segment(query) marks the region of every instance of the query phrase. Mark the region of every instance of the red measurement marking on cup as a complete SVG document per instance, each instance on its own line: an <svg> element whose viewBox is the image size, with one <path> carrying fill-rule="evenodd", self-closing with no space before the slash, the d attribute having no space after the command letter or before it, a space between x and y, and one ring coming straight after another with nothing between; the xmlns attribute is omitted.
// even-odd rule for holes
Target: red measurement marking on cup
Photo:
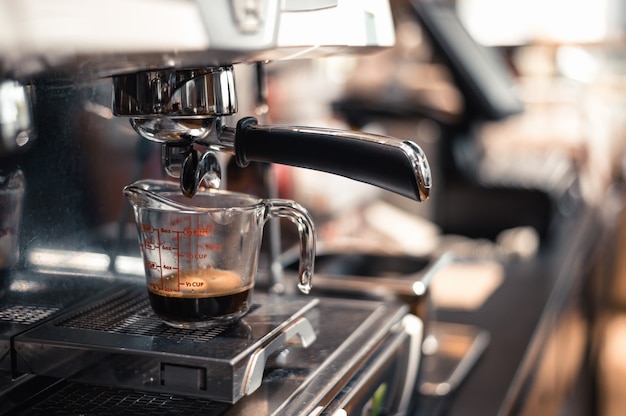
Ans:
<svg viewBox="0 0 626 416"><path fill-rule="evenodd" d="M158 248L156 243L153 238L144 238L143 242L140 244L147 250L154 250Z"/></svg>
<svg viewBox="0 0 626 416"><path fill-rule="evenodd" d="M205 259L209 256L205 253L188 253L182 252L178 254L180 258L191 259Z"/></svg>
<svg viewBox="0 0 626 416"><path fill-rule="evenodd" d="M201 288L204 286L205 282L201 281L187 281L183 282L179 285L188 288Z"/></svg>
<svg viewBox="0 0 626 416"><path fill-rule="evenodd" d="M213 224L208 224L204 227L193 228L189 227L184 229L183 233L187 236L194 236L207 237L213 234L214 228Z"/></svg>
<svg viewBox="0 0 626 416"><path fill-rule="evenodd" d="M159 286L159 285L152 283L150 285L154 291L169 292L177 292L179 291L175 288L164 285Z"/></svg>
<svg viewBox="0 0 626 416"><path fill-rule="evenodd" d="M171 219L169 223L171 227L175 227L185 222L189 223L190 219L188 216L182 215L183 216L175 217L172 219Z"/></svg>
<svg viewBox="0 0 626 416"><path fill-rule="evenodd" d="M218 243L204 243L206 244L201 244L199 245L199 249L210 251L222 251L222 244Z"/></svg>
<svg viewBox="0 0 626 416"><path fill-rule="evenodd" d="M180 232L176 232L176 243L177 241L176 250L176 257L179 258L180 256L180 236L181 236ZM177 277L177 288L179 287L181 279L181 275L180 268L177 268L177 273L176 271ZM162 286L163 284L163 277L162 279ZM180 263L177 264L180 265Z"/></svg>

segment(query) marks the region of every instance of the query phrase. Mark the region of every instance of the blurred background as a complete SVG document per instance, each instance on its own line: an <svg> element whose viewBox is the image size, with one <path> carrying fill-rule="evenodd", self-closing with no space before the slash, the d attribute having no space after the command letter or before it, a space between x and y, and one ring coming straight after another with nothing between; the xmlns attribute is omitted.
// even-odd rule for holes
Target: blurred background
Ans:
<svg viewBox="0 0 626 416"><path fill-rule="evenodd" d="M409 2L392 1L398 41L394 48L364 57L333 57L319 60L268 64L269 118L274 123L329 126L357 129L415 140L426 151L433 170L433 198L419 205L370 186L323 173L276 166L282 193L308 206L317 218L323 248L347 247L420 255L451 250L460 256L497 259L505 264L531 262L574 242L560 239L560 227L587 227L579 215L590 206L602 219L582 233L590 248L577 247L567 261L564 295L577 300L551 299L559 312L543 309L553 335L542 339L540 326L534 330L536 345L525 357L534 363L534 370L518 370L535 376L517 406L525 414L622 414L626 408L626 277L624 249L623 182L626 166L626 4L620 0L531 1L459 0L447 3L455 8L459 21L473 40L490 51L479 50L450 22L428 28ZM505 323L509 314L525 314L524 309L507 310L505 305L494 300L493 306L475 306L486 315L498 314ZM492 414L485 408L472 411L469 399L463 412L454 406L451 414ZM541 284L527 279L536 288L520 295L543 299ZM470 390L476 396L490 395L492 384L484 382L483 387ZM575 390L576 377L580 377L594 387ZM455 305L451 320L466 320L460 307ZM437 301L456 296L453 288L447 287ZM579 363L590 359L588 372L581 375ZM507 360L506 348L499 346L500 360ZM571 301L585 304L572 313ZM575 219L565 225L557 219L563 216Z"/></svg>

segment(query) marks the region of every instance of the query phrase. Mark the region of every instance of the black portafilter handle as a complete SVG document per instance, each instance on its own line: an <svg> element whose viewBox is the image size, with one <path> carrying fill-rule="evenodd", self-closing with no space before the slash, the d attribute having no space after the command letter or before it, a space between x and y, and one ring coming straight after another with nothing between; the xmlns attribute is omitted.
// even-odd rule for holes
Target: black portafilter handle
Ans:
<svg viewBox="0 0 626 416"><path fill-rule="evenodd" d="M240 120L237 125L234 144L236 161L240 167L245 167L251 161L283 164L331 173L373 185L396 193L417 201L425 201L429 196L431 185L431 171L425 154L418 145L410 141L384 136L354 131L330 129L314 127L302 127L271 125L260 126L254 117L248 117Z"/></svg>

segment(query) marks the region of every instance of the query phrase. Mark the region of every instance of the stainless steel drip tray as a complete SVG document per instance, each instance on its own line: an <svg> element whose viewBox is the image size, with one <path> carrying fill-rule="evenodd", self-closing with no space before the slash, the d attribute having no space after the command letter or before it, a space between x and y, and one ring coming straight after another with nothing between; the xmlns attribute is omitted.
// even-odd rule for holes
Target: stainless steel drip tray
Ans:
<svg viewBox="0 0 626 416"><path fill-rule="evenodd" d="M151 311L144 287L125 286L95 304L45 323L16 337L14 341L17 368L20 372L68 379L84 383L170 393L232 403L254 392L261 384L266 366L286 347L307 358L298 363L303 372L312 374L325 364L328 352L338 348L354 348L354 356L371 353L361 345L352 345L352 335L365 325L372 345L379 343L406 312L403 308L374 302L330 304L313 297L290 297L255 293L253 309L236 325L208 329L188 330L172 328L161 322ZM321 322L330 311L331 316L341 316L341 322ZM333 327L332 342L325 338L328 330L324 325ZM309 347L319 345L322 350Z"/></svg>
<svg viewBox="0 0 626 416"><path fill-rule="evenodd" d="M112 281L105 276L79 276L59 274L46 274L27 271L14 271L10 273L0 274L0 390L11 385L14 375L12 370L13 352L11 346L12 338L18 334L26 331L46 321L86 304L95 297L95 293L105 293L110 287Z"/></svg>

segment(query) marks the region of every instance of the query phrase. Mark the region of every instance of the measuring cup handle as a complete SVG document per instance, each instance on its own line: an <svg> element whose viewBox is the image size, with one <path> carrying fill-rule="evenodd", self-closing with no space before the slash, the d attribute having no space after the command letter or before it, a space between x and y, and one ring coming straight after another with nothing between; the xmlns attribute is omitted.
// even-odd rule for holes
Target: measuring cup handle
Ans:
<svg viewBox="0 0 626 416"><path fill-rule="evenodd" d="M299 204L291 200L277 199L269 199L264 201L267 208L266 215L266 220L272 217L286 218L292 222L297 226L299 234L300 242L299 281L298 287L302 293L308 294L312 286L312 278L314 266L316 238L315 231L312 220L307 210Z"/></svg>

